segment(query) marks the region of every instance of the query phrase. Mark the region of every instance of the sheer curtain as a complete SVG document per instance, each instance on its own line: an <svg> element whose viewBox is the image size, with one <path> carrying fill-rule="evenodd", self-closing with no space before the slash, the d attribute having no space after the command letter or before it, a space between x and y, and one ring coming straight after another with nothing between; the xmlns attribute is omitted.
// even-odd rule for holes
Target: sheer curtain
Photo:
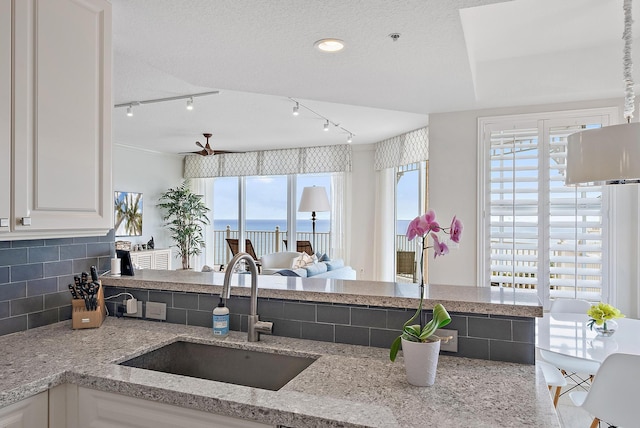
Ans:
<svg viewBox="0 0 640 428"><path fill-rule="evenodd" d="M330 254L332 258L342 258L348 265L347 255L350 254L349 242L346 238L346 231L350 229L347 223L349 217L346 212L346 203L350 198L350 174L346 173L334 173L331 177L331 205L332 209L331 216L331 250Z"/></svg>
<svg viewBox="0 0 640 428"><path fill-rule="evenodd" d="M193 256L191 265L195 271L200 271L205 264L213 268L213 222L212 213L210 210L207 214L210 224L203 226L203 234L205 242L205 246L200 255ZM201 195L204 203L209 207L213 207L213 179L197 178L189 180L190 187L193 193Z"/></svg>
<svg viewBox="0 0 640 428"><path fill-rule="evenodd" d="M375 205L374 264L374 280L381 281L395 281L395 203L395 178L396 176L394 168L387 168L376 171Z"/></svg>

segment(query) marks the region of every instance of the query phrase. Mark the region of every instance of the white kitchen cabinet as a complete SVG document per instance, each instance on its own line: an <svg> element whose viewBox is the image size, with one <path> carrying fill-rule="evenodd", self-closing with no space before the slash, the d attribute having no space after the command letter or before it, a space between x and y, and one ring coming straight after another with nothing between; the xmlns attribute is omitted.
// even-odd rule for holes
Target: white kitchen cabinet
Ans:
<svg viewBox="0 0 640 428"><path fill-rule="evenodd" d="M0 0L1 63L0 112L1 129L0 142L0 168L10 159L11 180L7 180L6 168L1 168L0 205L11 208L8 227L0 227L0 239L20 239L38 237L103 235L112 227L113 199L111 188L111 109L111 4L105 0L24 0L12 2ZM7 62L13 73L12 87L13 95L10 121L12 133L8 144L5 129L6 116ZM5 61L7 39L13 45L13 62ZM7 192L11 194L10 203L6 204ZM13 14L4 12L12 6ZM7 26L7 16L14 17ZM7 214L0 211L1 219Z"/></svg>
<svg viewBox="0 0 640 428"><path fill-rule="evenodd" d="M172 428L179 427L202 428L262 428L272 426L260 423L210 413L126 396L79 387L78 401L79 415L79 426L84 427L104 428L116 426L127 428Z"/></svg>
<svg viewBox="0 0 640 428"><path fill-rule="evenodd" d="M12 117L11 108L11 97L12 83L11 74L12 68L11 51L12 15L11 11L12 5L12 0L0 0L0 237L3 231L9 231L11 211L11 124Z"/></svg>
<svg viewBox="0 0 640 428"><path fill-rule="evenodd" d="M136 268L143 269L171 270L171 249L158 249L156 250L146 250L131 252L130 254L132 262Z"/></svg>
<svg viewBox="0 0 640 428"><path fill-rule="evenodd" d="M46 391L0 409L0 428L21 428L44 427L48 427L48 392Z"/></svg>

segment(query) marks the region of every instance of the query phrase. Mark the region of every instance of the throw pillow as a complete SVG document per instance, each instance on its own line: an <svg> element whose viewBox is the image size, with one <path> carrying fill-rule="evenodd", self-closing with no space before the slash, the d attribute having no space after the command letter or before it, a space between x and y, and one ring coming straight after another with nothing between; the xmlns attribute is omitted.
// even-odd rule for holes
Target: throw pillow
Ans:
<svg viewBox="0 0 640 428"><path fill-rule="evenodd" d="M293 261L292 269L296 269L305 267L314 263L313 258L306 253L304 252Z"/></svg>

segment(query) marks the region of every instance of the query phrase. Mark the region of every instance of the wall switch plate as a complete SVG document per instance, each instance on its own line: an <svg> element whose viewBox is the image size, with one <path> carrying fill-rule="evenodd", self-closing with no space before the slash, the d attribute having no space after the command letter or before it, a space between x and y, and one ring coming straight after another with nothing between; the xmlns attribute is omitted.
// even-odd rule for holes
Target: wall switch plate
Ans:
<svg viewBox="0 0 640 428"><path fill-rule="evenodd" d="M440 337L445 337L452 336L452 338L447 342L442 341L440 345L440 350L448 352L454 352L454 353L458 352L458 330L441 329L437 329L434 334Z"/></svg>
<svg viewBox="0 0 640 428"><path fill-rule="evenodd" d="M146 318L151 319L166 320L166 303L161 303L148 301L146 304Z"/></svg>
<svg viewBox="0 0 640 428"><path fill-rule="evenodd" d="M142 301L138 300L137 303L137 309L135 313L127 313L125 310L124 316L138 318L142 318L143 316L143 312ZM124 305L126 309L127 306L127 301L131 299L128 299L123 301L123 305Z"/></svg>

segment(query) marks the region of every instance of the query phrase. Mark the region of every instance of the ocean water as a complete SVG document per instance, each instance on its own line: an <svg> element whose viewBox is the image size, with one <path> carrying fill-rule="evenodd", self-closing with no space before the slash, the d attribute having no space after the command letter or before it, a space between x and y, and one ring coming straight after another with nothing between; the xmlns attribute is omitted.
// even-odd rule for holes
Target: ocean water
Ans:
<svg viewBox="0 0 640 428"><path fill-rule="evenodd" d="M285 219L279 220L246 220L246 230L251 231L275 231L276 226L280 227L280 231L286 231L287 227L287 223ZM214 230L225 230L227 225L233 230L238 230L238 224L237 220L231 219L214 219ZM297 220L296 228L298 232L312 232L312 226L311 219L307 220ZM325 219L316 220L316 233L325 233L330 231L330 221ZM400 235L404 235L411 220L398 220L396 223L396 233Z"/></svg>
<svg viewBox="0 0 640 428"><path fill-rule="evenodd" d="M274 232L277 225L281 231L287 231L287 222L285 218L280 220L246 220L245 227L247 231L263 231ZM238 230L238 221L234 219L215 219L213 223L214 230L225 230L227 225L230 226L230 230ZM311 218L307 220L297 220L296 227L298 232L312 232L312 225ZM320 219L316 221L316 233L325 233L330 231L330 220Z"/></svg>

